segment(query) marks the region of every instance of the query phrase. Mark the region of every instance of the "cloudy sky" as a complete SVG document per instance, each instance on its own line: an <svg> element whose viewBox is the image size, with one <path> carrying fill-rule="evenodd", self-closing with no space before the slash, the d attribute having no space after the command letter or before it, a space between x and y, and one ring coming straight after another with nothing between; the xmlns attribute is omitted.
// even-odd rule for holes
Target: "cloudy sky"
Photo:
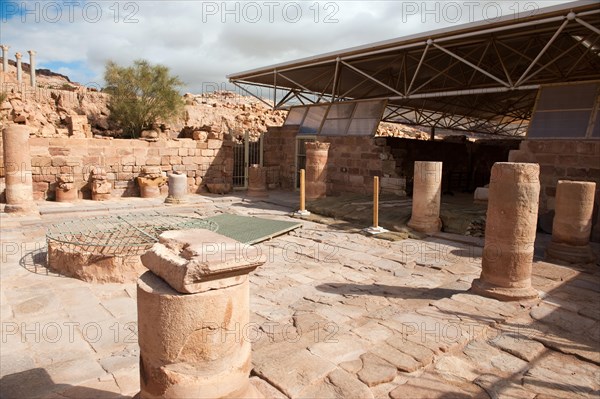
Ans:
<svg viewBox="0 0 600 399"><path fill-rule="evenodd" d="M167 66L186 83L184 90L196 93L226 84L225 75L245 70L350 47L479 20L492 21L500 16L530 15L541 8L567 2L563 1L522 1L512 0L490 1L309 1L201 1L197 0L129 1L104 0L38 1L25 0L13 1L0 0L0 43L10 45L10 59L18 51L25 54L30 48L37 51L38 68L49 68L83 84L102 86L104 66L107 60L113 60L120 64L128 64L137 59L144 59Z"/></svg>

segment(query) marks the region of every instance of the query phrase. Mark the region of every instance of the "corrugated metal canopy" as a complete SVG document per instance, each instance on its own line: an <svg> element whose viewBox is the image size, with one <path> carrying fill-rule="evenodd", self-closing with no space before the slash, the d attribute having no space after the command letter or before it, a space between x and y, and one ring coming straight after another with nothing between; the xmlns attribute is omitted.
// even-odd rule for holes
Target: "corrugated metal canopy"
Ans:
<svg viewBox="0 0 600 399"><path fill-rule="evenodd" d="M334 102L361 99L387 99L389 104L382 120L412 124L500 134L521 135L528 123L539 87L547 84L596 80L600 78L600 9L596 1L579 1L541 9L533 15L521 18L508 16L493 23L484 21L358 47L229 75L229 81L248 91L247 84L273 89L275 107L284 108L294 103Z"/></svg>

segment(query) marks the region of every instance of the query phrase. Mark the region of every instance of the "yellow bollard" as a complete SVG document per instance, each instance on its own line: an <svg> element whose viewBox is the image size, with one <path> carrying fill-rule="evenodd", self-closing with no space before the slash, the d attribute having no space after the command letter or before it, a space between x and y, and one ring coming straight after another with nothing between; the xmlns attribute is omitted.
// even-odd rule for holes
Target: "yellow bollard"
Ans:
<svg viewBox="0 0 600 399"><path fill-rule="evenodd" d="M305 210L305 171L304 169L300 169L300 212L306 211Z"/></svg>
<svg viewBox="0 0 600 399"><path fill-rule="evenodd" d="M292 216L305 216L310 215L310 212L305 209L305 171L304 169L300 169L300 209L292 214Z"/></svg>
<svg viewBox="0 0 600 399"><path fill-rule="evenodd" d="M363 230L367 233L373 235L383 233L389 231L377 225L379 224L379 177L374 175L373 188L373 225L370 227Z"/></svg>
<svg viewBox="0 0 600 399"><path fill-rule="evenodd" d="M378 222L379 200L379 177L375 175L374 179L373 196L373 226L374 228L378 228Z"/></svg>

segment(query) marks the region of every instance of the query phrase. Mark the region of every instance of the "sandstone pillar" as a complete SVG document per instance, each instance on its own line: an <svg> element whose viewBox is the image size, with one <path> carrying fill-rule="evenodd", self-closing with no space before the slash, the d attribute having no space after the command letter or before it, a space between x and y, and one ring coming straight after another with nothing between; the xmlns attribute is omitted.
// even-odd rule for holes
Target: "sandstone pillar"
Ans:
<svg viewBox="0 0 600 399"><path fill-rule="evenodd" d="M412 203L412 214L408 226L415 230L426 233L433 233L441 230L442 224L440 217L441 188L442 180L442 162L432 162L416 161L414 168L414 179Z"/></svg>
<svg viewBox="0 0 600 399"><path fill-rule="evenodd" d="M180 172L175 171L168 174L168 195L164 202L168 203L172 203L177 204L186 202L187 190L187 175Z"/></svg>
<svg viewBox="0 0 600 399"><path fill-rule="evenodd" d="M75 187L73 175L67 174L61 174L57 176L55 195L57 202L73 202L78 200L78 189Z"/></svg>
<svg viewBox="0 0 600 399"><path fill-rule="evenodd" d="M30 82L32 87L34 88L36 87L36 83L35 58L36 52L32 50L29 50L28 52L30 56Z"/></svg>
<svg viewBox="0 0 600 399"><path fill-rule="evenodd" d="M318 199L326 196L327 166L328 155L330 143L320 142L306 142L306 199Z"/></svg>
<svg viewBox="0 0 600 399"><path fill-rule="evenodd" d="M142 168L142 173L137 179L138 184L140 189L140 196L143 198L153 198L161 196L160 187L166 183L167 180L165 176L163 176L161 170L159 166L146 166ZM187 177L186 179L186 185L187 183Z"/></svg>
<svg viewBox="0 0 600 399"><path fill-rule="evenodd" d="M556 192L555 213L552 230L552 240L546 249L546 259L555 260L571 263L590 263L595 261L596 257L590 247L589 242L592 226L592 217L596 184L592 182L573 181L559 180Z"/></svg>
<svg viewBox="0 0 600 399"><path fill-rule="evenodd" d="M93 167L90 175L91 182L92 200L96 201L100 201L109 200L111 197L112 189L112 185L108 179L107 172L104 168L100 167Z"/></svg>
<svg viewBox="0 0 600 399"><path fill-rule="evenodd" d="M33 200L32 175L32 171L29 140L29 130L25 125L8 125L3 131L3 151L5 175L5 182L6 186L5 191L6 203L5 212L29 212L33 213L37 212L37 207Z"/></svg>
<svg viewBox="0 0 600 399"><path fill-rule="evenodd" d="M143 264L151 270L142 275L138 281L137 295L138 313L138 339L140 347L140 367L141 387L140 398L255 398L260 396L248 381L251 368L251 345L252 333L248 331L249 321L249 291L248 274L265 261L255 247L247 246L208 230L165 231L160 237L160 241L141 257Z"/></svg>
<svg viewBox="0 0 600 399"><path fill-rule="evenodd" d="M268 197L266 169L259 165L254 164L249 167L248 172L248 186L247 195L251 197L258 197L263 198Z"/></svg>
<svg viewBox="0 0 600 399"><path fill-rule="evenodd" d="M21 60L22 56L21 53L17 52L18 53L15 53L16 62L17 74L17 81L19 85L22 84L22 69Z"/></svg>
<svg viewBox="0 0 600 399"><path fill-rule="evenodd" d="M472 290L476 293L501 300L515 300L537 298L537 291L531 287L531 273L537 225L537 219L540 187L539 178L539 165L531 163L519 163L499 162L492 167L490 183L484 246L482 262L482 272L480 278L473 281Z"/></svg>
<svg viewBox="0 0 600 399"><path fill-rule="evenodd" d="M2 62L3 67L3 71L4 73L8 73L8 55L9 46L7 45L2 45L0 47L2 50L3 64Z"/></svg>

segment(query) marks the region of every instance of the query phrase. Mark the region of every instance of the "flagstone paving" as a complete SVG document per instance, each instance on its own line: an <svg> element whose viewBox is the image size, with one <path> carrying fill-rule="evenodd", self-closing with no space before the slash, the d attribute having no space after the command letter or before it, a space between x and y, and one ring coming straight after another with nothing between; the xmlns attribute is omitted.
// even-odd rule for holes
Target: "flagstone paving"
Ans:
<svg viewBox="0 0 600 399"><path fill-rule="evenodd" d="M422 240L388 241L362 235L358 229L337 227L305 221L302 228L258 245L269 260L251 275L250 325L224 333L251 340L253 347L252 383L268 398L495 398L600 397L600 266L567 267L535 260L533 284L543 294L540 300L506 303L474 295L468 291L472 280L481 272L481 241L444 234ZM91 284L57 275L44 268L44 225L70 217L107 213L111 203L97 209L85 204L69 208L50 207L40 218L2 216L0 283L1 348L0 353L0 397L5 398L50 398L131 397L139 391L138 349L136 331L136 292L134 284ZM208 198L197 204L167 208L185 213L196 211L208 216L224 212L287 219L290 201L250 202L233 196ZM540 254L548 236L540 236L535 246ZM121 205L110 212L142 210L143 202L137 210ZM147 202L152 211L168 209L154 202Z"/></svg>

